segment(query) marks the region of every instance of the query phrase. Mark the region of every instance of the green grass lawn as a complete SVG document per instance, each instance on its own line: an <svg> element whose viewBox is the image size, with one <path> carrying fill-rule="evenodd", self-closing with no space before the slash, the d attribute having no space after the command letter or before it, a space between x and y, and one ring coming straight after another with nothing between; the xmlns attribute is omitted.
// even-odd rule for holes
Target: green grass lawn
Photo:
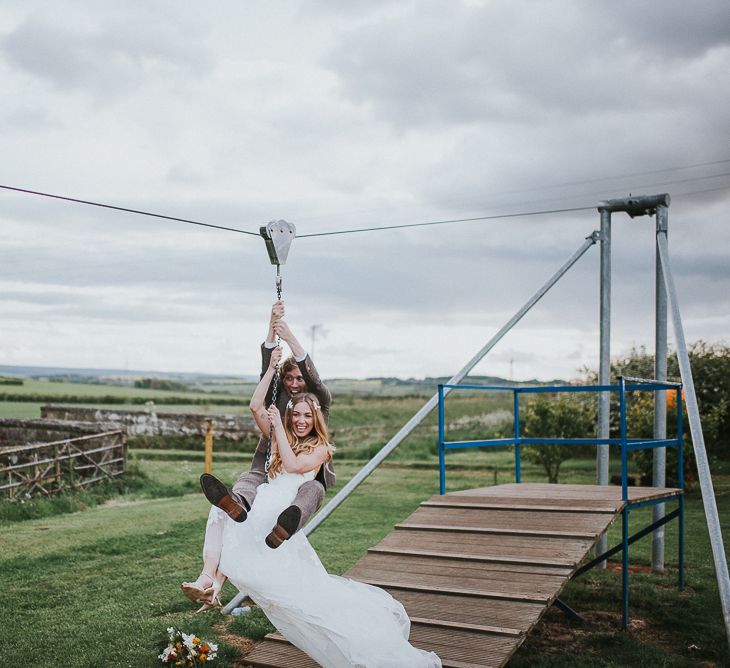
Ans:
<svg viewBox="0 0 730 668"><path fill-rule="evenodd" d="M168 497L145 498L145 487L79 512L25 521L0 523L0 568L4 578L2 666L156 666L157 640L170 624L201 634L205 639L219 639L246 628L246 623L211 612L193 617L193 605L179 593L180 580L194 578L199 570L202 539L208 506L203 496L193 490L202 466L196 455L178 453L173 461L136 452L136 464L147 474L145 485ZM700 494L691 492L687 501L687 590L680 594L676 589L676 522L668 525L666 542L667 574L634 573L631 578L631 631L620 631L620 572L595 570L569 585L561 598L586 615L589 623L578 627L552 611L510 662L514 666L659 666L724 665L727 648ZM438 488L437 468L419 460L414 467L395 462L378 469L312 536L312 542L328 569L341 574ZM449 491L491 484L496 470L499 483L511 481L511 454L506 452L478 458L468 453L452 453L448 481ZM730 474L715 477L719 508L726 536L730 534ZM593 482L593 461L572 460L565 465L562 482ZM232 480L246 465L244 460L219 458L213 472L225 480ZM640 567L649 563L649 540L631 546L631 564ZM221 656L214 665L229 666L236 662L237 649L223 642ZM358 465L338 462L338 488L357 471ZM540 471L528 464L523 470L524 480L543 480ZM632 528L641 528L650 511L632 513ZM620 521L611 528L609 545L619 541ZM232 596L236 591L227 584L224 595Z"/></svg>

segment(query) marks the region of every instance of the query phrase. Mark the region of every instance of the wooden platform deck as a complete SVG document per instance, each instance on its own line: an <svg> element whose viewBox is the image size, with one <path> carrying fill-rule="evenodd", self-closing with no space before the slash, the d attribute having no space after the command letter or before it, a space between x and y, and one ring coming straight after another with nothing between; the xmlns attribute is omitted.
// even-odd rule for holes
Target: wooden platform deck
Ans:
<svg viewBox="0 0 730 668"><path fill-rule="evenodd" d="M521 483L480 488L431 497L344 574L348 577L385 588L404 605L412 622L410 642L421 648L437 652L446 668L485 668L504 666L528 633L559 594L600 535L606 530L624 507L620 487ZM278 634L271 634L244 659L244 665L272 668L315 668L318 664ZM629 500L634 503L682 494L678 488L629 488Z"/></svg>

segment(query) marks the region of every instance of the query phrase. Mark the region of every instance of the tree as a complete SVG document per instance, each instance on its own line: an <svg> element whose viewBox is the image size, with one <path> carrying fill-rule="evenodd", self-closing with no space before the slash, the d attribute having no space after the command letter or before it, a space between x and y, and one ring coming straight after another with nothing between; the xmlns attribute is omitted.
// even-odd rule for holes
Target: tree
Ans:
<svg viewBox="0 0 730 668"><path fill-rule="evenodd" d="M587 393L557 393L552 395L538 394L530 397L525 415L524 435L533 438L589 438L595 436L595 395ZM558 483L559 472L562 462L574 456L578 450L585 450L581 446L560 444L524 445L524 455L526 459L542 466L546 473L550 483Z"/></svg>

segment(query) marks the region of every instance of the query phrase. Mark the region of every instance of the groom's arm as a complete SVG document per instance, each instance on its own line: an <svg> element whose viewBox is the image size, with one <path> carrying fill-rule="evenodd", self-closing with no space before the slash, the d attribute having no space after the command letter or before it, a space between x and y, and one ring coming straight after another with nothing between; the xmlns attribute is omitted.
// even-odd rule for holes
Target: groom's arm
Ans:
<svg viewBox="0 0 730 668"><path fill-rule="evenodd" d="M318 397L324 417L328 421L329 413L332 399L330 391L322 381L318 372L312 360L284 320L278 320L274 325L275 333L279 335L289 346L309 391Z"/></svg>

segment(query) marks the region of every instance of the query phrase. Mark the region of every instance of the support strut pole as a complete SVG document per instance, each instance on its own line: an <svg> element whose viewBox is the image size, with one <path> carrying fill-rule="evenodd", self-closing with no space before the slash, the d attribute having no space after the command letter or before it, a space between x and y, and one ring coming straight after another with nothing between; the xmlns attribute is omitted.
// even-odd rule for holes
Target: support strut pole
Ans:
<svg viewBox="0 0 730 668"><path fill-rule="evenodd" d="M439 402L437 392L390 440L330 501L313 519L304 529L307 535L311 534L378 466L421 422ZM573 255L568 260L485 345L462 369L445 384L458 384L506 334L582 256L589 248L595 244L600 236L598 232L593 232ZM450 388L444 388L444 394L451 392Z"/></svg>
<svg viewBox="0 0 730 668"><path fill-rule="evenodd" d="M710 538L728 643L730 646L730 580L715 497L700 419L697 400L677 297L668 257L668 244L665 236L657 235L657 248L659 253L664 283L671 307L671 313L677 351L677 355L684 391L702 496Z"/></svg>
<svg viewBox="0 0 730 668"><path fill-rule="evenodd" d="M599 385L611 385L610 348L611 310L611 212L605 208L600 208L600 232L601 236L600 259L600 331L599 374L598 381ZM598 436L602 439L609 439L610 417L610 404L611 392L605 391L598 394ZM599 444L596 449L596 477L598 485L609 485L609 444ZM596 554L601 554L607 550L607 536L604 532L598 539L596 547ZM605 560L600 567L605 568Z"/></svg>

